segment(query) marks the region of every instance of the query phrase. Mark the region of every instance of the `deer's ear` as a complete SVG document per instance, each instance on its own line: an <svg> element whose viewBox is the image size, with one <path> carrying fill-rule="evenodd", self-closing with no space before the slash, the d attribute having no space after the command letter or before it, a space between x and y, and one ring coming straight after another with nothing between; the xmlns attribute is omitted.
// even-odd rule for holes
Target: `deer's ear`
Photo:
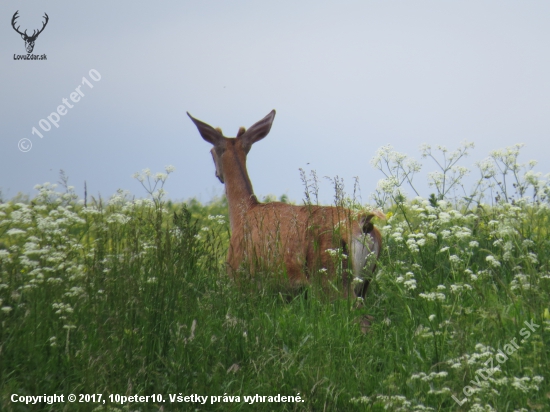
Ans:
<svg viewBox="0 0 550 412"><path fill-rule="evenodd" d="M21 34L21 37L24 41L25 39L25 35L23 34Z"/></svg>
<svg viewBox="0 0 550 412"><path fill-rule="evenodd" d="M252 145L254 143L264 138L268 134L270 130L276 113L273 109L268 115L258 122L253 125L248 130L237 138L242 142L244 148L248 151Z"/></svg>
<svg viewBox="0 0 550 412"><path fill-rule="evenodd" d="M220 132L209 125L199 120L194 118L187 112L188 115L196 126L203 139L217 147L223 147L225 144L225 140L223 136Z"/></svg>

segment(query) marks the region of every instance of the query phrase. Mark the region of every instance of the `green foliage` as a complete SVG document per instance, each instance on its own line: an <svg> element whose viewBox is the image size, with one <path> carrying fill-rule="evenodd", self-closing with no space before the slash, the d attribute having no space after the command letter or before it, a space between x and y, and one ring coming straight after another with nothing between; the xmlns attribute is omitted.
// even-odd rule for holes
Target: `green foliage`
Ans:
<svg viewBox="0 0 550 412"><path fill-rule="evenodd" d="M228 279L224 265L229 239L226 199L222 198L203 205L194 199L180 204L164 201L163 187L168 175L145 172L137 176L149 194L149 198L134 200L121 191L106 201L97 199L84 206L67 184L61 193L52 184L37 186L38 194L31 202L0 202L0 409L8 411L44 410L121 411L193 410L494 411L545 410L550 394L549 350L550 328L550 215L544 183L532 179L529 187L520 177L521 193L538 184L538 198L531 201L509 193L490 207L475 193L466 200L446 199L451 187L459 187L462 182L437 175L436 195L407 201L404 192L386 181L376 199L387 199L387 222L376 222L384 234L384 249L364 304L358 307L353 299L324 299L312 288L300 295L285 296L272 287L240 287ZM102 394L107 404L79 403L27 405L11 402L11 395ZM239 396L239 402L171 403L168 395ZM393 182L410 182L418 167L397 156L398 166L390 166ZM109 394L132 395L162 394L164 400L122 405L109 402ZM257 395L301 396L304 402L246 404L243 397ZM334 179L337 202L353 205L344 197L342 181ZM315 173L305 186L314 190L308 203L317 203ZM361 327L368 315L373 317L369 333L363 334ZM392 153L385 151L386 159L391 162Z"/></svg>

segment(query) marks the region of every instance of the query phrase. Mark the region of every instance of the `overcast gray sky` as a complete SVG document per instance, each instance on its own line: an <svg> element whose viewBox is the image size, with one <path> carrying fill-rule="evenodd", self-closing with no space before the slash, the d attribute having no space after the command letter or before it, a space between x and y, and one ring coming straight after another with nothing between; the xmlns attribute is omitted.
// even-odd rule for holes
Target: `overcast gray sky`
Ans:
<svg viewBox="0 0 550 412"><path fill-rule="evenodd" d="M215 177L209 144L203 141L185 112L223 130L226 136L234 136L241 125L248 127L274 109L278 110L270 135L254 146L248 157L248 169L257 196L286 194L297 202L303 198L298 168L315 169L319 176L342 176L351 190L354 176L359 176L364 201L382 176L368 164L378 147L388 144L419 159L418 147L423 143L442 144L454 149L462 139L475 142L476 147L467 163L484 158L490 150L525 142L523 160L539 159L538 171L549 172L550 151L550 1L293 1L135 1L55 2L3 0L0 4L0 186L5 198L22 192L34 195L34 184L57 181L60 168L66 171L81 197L85 180L90 194L108 197L121 187L143 197L144 191L130 175L146 167L159 172L169 163L177 168L165 187L172 199L195 197L205 201L224 190ZM49 14L49 24L36 40L34 55L47 54L47 61L14 61L14 54L26 54L24 42L11 26L11 18L19 10L18 25L30 32L41 27L43 12ZM38 125L80 86L84 96L58 121L59 127L45 132ZM17 144L25 137L32 142L32 150L23 154ZM99 82L89 78L91 68L101 75ZM333 194L326 188L321 198L328 203ZM42 133L43 139L31 133L33 127ZM95 87L81 85L83 76Z"/></svg>

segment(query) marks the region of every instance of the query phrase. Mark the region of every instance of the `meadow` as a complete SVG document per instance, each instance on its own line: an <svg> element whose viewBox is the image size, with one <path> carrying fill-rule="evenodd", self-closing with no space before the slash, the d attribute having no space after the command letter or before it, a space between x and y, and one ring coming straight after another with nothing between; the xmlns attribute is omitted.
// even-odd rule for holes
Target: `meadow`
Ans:
<svg viewBox="0 0 550 412"><path fill-rule="evenodd" d="M173 168L154 174L147 170L135 175L149 195L138 200L121 190L108 199L79 199L63 173L58 186L47 183L37 186L35 198L0 201L0 409L4 411L165 411L193 410L224 411L424 411L522 412L550 410L550 191L549 176L534 172L535 162L519 163L520 145L494 151L472 171L460 166L472 145L466 144L454 151L423 146L421 155L437 169L428 175L430 192L421 194L414 181L421 164L387 146L380 149L371 164L384 175L371 199L371 207L381 208L389 218L375 222L384 235L384 248L364 303L351 298L327 298L314 284L306 292L288 296L271 283L236 284L227 277L224 264L230 234L224 197L204 204L194 200L176 204L166 199L164 187ZM305 203L317 203L318 183L316 174L302 172ZM345 193L340 179L334 179L335 204L361 209L367 206ZM43 400L33 405L12 401L14 396L64 395L65 403L49 404ZM149 400L120 402L120 396L149 395ZM468 173L480 176L467 190L463 180ZM366 334L359 321L367 315L373 319ZM78 396L75 403L66 402L69 394ZM208 397L204 404L191 394Z"/></svg>

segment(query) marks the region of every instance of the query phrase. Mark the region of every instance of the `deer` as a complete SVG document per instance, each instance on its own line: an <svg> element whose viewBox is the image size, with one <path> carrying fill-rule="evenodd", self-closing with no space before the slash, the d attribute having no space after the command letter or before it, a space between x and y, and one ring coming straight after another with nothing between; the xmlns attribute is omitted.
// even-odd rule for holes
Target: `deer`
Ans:
<svg viewBox="0 0 550 412"><path fill-rule="evenodd" d="M253 273L266 268L270 270L281 269L286 276L292 288L304 288L319 279L325 286L329 281L333 287L340 282L345 296L349 296L352 286L355 297L364 299L382 247L382 236L371 220L376 216L385 220L384 214L380 211L359 214L340 206L296 205L280 202L260 203L254 193L246 165L247 156L253 144L263 139L270 131L276 113L273 109L268 115L247 129L240 127L235 138L224 137L220 128L214 128L188 114L204 140L212 145L211 153L215 167L215 175L224 186L229 209L230 241L226 262L228 274L234 279L238 279L243 272ZM334 256L337 249L340 253L340 258ZM336 279L338 272L342 279Z"/></svg>
<svg viewBox="0 0 550 412"><path fill-rule="evenodd" d="M13 15L11 24L13 28L17 33L21 35L21 36L25 42L25 46L28 53L32 53L34 48L35 42L40 33L44 30L49 20L48 14L44 13L45 22L43 22L43 27L39 30L33 30L33 34L31 36L27 35L27 30L24 32L19 31L19 25L17 28L15 27L16 21L18 17L18 10Z"/></svg>

